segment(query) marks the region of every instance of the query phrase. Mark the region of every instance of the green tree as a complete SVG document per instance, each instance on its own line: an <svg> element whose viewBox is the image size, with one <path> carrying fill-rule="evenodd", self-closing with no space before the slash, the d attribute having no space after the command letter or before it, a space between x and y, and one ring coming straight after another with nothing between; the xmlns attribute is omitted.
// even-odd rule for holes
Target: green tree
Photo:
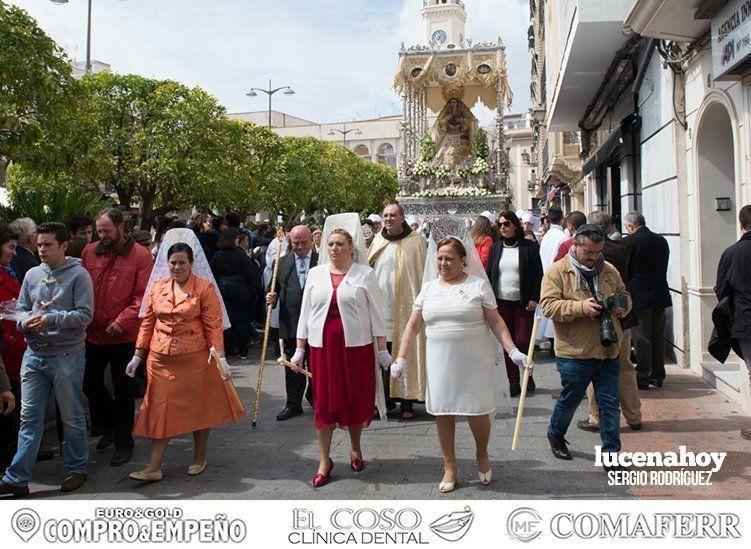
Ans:
<svg viewBox="0 0 751 549"><path fill-rule="evenodd" d="M43 146L45 135L54 134L77 108L79 97L78 83L71 77L71 67L61 48L50 38L25 11L0 0L0 161L5 167L11 162L24 162L45 165L59 161L67 144L59 142L52 148Z"/></svg>
<svg viewBox="0 0 751 549"><path fill-rule="evenodd" d="M141 206L142 226L149 227L155 216L193 206L224 206L239 199L244 186L243 167L236 143L240 133L237 126L226 119L224 108L211 96L199 88L190 88L175 82L149 79L138 76L101 73L84 78L94 122L95 139L101 159L98 164L98 175L88 183L99 187L100 182L115 193L122 208Z"/></svg>
<svg viewBox="0 0 751 549"><path fill-rule="evenodd" d="M7 185L10 206L0 206L0 223L7 224L18 217L29 217L39 223L47 221L67 222L73 215L82 214L93 215L109 204L103 199L100 193L90 193L76 187L67 174L63 174L58 178L45 178L37 175L18 164L14 164L8 169Z"/></svg>
<svg viewBox="0 0 751 549"><path fill-rule="evenodd" d="M236 173L236 178L241 182L238 186L240 197L235 201L234 208L243 212L253 212L270 209L274 209L276 205L270 205L268 200L274 200L278 188L283 182L283 157L285 149L285 143L280 136L266 127L240 121L231 121L238 136L233 139L230 157Z"/></svg>
<svg viewBox="0 0 751 549"><path fill-rule="evenodd" d="M398 189L396 171L388 167L361 159L355 153L336 144L326 142L310 137L284 139L285 148L282 158L282 171L280 179L274 188L274 196L266 196L267 202L272 208L283 212L293 219L299 219L304 215L317 221L331 213L350 211L362 213L379 210L384 202L393 201Z"/></svg>

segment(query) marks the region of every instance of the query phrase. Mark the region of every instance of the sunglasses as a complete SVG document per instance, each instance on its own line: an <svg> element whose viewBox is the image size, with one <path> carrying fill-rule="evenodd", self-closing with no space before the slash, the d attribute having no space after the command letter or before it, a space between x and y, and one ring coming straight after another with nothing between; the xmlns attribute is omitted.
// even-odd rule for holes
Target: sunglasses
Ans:
<svg viewBox="0 0 751 549"><path fill-rule="evenodd" d="M509 221L506 221L502 222L498 222L499 226L504 227L506 228L511 226L513 224Z"/></svg>

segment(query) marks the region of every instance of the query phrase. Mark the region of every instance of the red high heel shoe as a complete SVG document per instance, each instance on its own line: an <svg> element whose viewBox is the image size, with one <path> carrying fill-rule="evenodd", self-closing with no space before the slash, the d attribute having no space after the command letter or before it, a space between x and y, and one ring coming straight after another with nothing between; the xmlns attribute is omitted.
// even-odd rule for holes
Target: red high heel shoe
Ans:
<svg viewBox="0 0 751 549"><path fill-rule="evenodd" d="M323 486L328 483L334 466L333 461L329 457L329 468L325 474L320 473L316 474L313 480L313 486L316 488Z"/></svg>
<svg viewBox="0 0 751 549"><path fill-rule="evenodd" d="M363 459L361 458L356 458L351 460L351 469L356 472L358 472L362 471L365 467L365 463Z"/></svg>

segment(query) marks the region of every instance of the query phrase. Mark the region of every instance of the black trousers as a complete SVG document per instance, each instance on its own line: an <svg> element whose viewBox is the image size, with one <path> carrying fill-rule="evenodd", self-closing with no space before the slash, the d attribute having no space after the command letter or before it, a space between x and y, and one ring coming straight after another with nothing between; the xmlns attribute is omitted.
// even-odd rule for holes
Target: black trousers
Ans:
<svg viewBox="0 0 751 549"><path fill-rule="evenodd" d="M228 344L237 347L238 354L242 356L247 356L250 336L250 310L252 301L250 287L236 284L230 284L221 286L221 291L229 319L232 326L225 333L225 337ZM230 351L230 346L225 350Z"/></svg>
<svg viewBox="0 0 751 549"><path fill-rule="evenodd" d="M133 448L134 444L132 433L134 422L136 387L135 380L125 375L125 368L135 352L135 342L115 345L96 345L86 342L86 366L84 380L84 391L89 401L92 429L101 428L114 431L115 448L125 450ZM114 397L105 386L105 371L109 363L114 393Z"/></svg>
<svg viewBox="0 0 751 549"><path fill-rule="evenodd" d="M16 406L13 412L7 415L0 414L0 470L3 470L10 465L17 449L18 434L20 425L21 395L21 384L20 380L14 380L10 382L11 386L11 391L16 399Z"/></svg>
<svg viewBox="0 0 751 549"><path fill-rule="evenodd" d="M290 369L285 367L285 383L287 398L286 407L295 410L301 410L303 394L308 401L312 405L313 401L312 390L313 392L312 383L307 383L307 392L306 389L307 376L296 373ZM284 353L290 360L296 349L296 339L283 339ZM306 355L304 366L308 368L308 360Z"/></svg>
<svg viewBox="0 0 751 549"><path fill-rule="evenodd" d="M665 333L666 321L665 308L657 308L634 311L639 324L630 329L634 346L637 365L636 372L639 384L648 384L650 378L662 381L666 377L665 364Z"/></svg>

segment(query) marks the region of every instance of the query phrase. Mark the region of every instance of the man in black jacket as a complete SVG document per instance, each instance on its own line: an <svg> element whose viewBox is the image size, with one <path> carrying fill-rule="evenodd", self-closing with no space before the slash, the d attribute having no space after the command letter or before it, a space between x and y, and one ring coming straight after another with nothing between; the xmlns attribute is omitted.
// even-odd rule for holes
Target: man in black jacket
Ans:
<svg viewBox="0 0 751 549"><path fill-rule="evenodd" d="M543 271L539 246L534 242L524 238L524 233L520 221L514 212L505 210L499 213L498 223L502 238L493 244L489 253L486 271L497 300L499 312L507 325L514 340L520 349L528 349L535 308L539 302ZM511 397L520 395L521 391L519 370L505 351L504 354ZM536 388L534 380L530 375L527 391L532 392Z"/></svg>
<svg viewBox="0 0 751 549"><path fill-rule="evenodd" d="M667 273L670 249L667 240L662 236L651 231L646 225L644 217L641 213L635 211L627 214L624 219L629 235L626 239L631 248L630 260L628 270L627 288L633 299L633 310L638 320L638 325L632 328L631 333L634 343L637 366L637 380L639 389L648 389L650 383L661 387L665 376L665 308L672 306L667 280Z"/></svg>
<svg viewBox="0 0 751 549"><path fill-rule="evenodd" d="M270 288L265 301L270 306L274 306L277 297L280 301L279 314L279 336L283 341L284 353L288 358L293 356L296 349L296 336L305 282L310 269L317 265L318 255L313 249L312 236L308 228L303 225L297 225L289 233L289 237L292 253L280 258L275 288ZM310 384L306 393L306 376L297 373L285 367L285 380L287 399L285 407L277 416L277 420L283 421L302 414L302 399L304 393L308 401L312 403L312 392Z"/></svg>
<svg viewBox="0 0 751 549"><path fill-rule="evenodd" d="M217 244L220 233L228 227L225 218L222 216L214 216L211 220L211 229L198 235L199 242L200 242L207 260L210 262L214 254L217 250Z"/></svg>
<svg viewBox="0 0 751 549"><path fill-rule="evenodd" d="M739 211L739 219L742 235L739 241L724 251L719 262L715 290L718 300L728 297L732 300L732 319L730 329L731 337L738 340L741 352L751 379L751 205L746 205ZM740 434L744 439L751 440L751 429L743 429Z"/></svg>
<svg viewBox="0 0 751 549"><path fill-rule="evenodd" d="M11 261L10 266L16 274L19 284L23 282L27 271L41 263L37 255L37 240L36 235L37 225L31 218L17 218L9 224L8 228L19 236L16 250L16 254Z"/></svg>

